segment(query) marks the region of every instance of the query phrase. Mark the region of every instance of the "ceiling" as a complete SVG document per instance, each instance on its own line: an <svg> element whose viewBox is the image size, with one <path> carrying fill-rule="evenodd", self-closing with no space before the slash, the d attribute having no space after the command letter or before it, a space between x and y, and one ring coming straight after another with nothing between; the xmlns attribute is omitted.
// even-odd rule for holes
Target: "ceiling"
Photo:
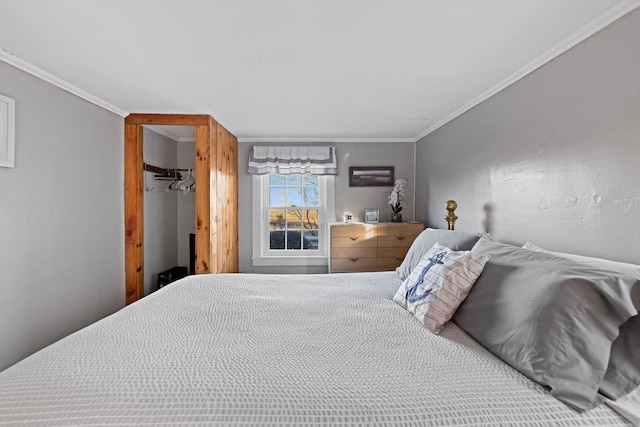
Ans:
<svg viewBox="0 0 640 427"><path fill-rule="evenodd" d="M54 0L0 0L0 58L122 116L131 113L177 113L210 114L242 141L416 141L640 5L637 0L274 0Z"/></svg>

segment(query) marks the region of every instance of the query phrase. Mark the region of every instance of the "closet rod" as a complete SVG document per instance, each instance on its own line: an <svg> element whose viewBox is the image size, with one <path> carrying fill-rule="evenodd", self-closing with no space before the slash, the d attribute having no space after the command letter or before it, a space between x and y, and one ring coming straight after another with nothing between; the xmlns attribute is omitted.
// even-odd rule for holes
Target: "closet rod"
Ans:
<svg viewBox="0 0 640 427"><path fill-rule="evenodd" d="M189 169L174 168L176 169L168 169L159 167L145 163L143 163L143 169L146 171L153 172L160 175L164 177L173 177L180 178L180 172L185 172Z"/></svg>

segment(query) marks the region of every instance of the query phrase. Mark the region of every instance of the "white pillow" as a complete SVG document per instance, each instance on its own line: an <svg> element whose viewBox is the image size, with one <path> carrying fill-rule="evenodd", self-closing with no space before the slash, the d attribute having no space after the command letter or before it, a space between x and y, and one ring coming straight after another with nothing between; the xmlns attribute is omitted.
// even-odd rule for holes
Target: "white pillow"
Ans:
<svg viewBox="0 0 640 427"><path fill-rule="evenodd" d="M468 251L454 251L437 243L427 251L399 288L393 300L409 311L433 333L438 334L453 315L459 306L466 297L490 257L485 255Z"/></svg>

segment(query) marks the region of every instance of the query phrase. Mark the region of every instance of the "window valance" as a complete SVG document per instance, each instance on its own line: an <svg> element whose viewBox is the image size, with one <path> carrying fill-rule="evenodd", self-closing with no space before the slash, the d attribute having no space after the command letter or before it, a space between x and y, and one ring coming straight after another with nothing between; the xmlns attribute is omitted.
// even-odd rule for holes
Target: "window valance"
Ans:
<svg viewBox="0 0 640 427"><path fill-rule="evenodd" d="M337 175L337 163L335 147L331 146L253 146L250 152L248 168L249 174L266 174L270 173L289 174L308 173L318 175Z"/></svg>

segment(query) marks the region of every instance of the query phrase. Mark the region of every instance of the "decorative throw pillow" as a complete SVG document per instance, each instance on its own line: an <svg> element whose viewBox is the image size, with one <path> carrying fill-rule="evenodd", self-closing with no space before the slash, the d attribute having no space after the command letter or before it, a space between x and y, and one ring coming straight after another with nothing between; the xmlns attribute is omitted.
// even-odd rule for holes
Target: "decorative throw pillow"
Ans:
<svg viewBox="0 0 640 427"><path fill-rule="evenodd" d="M438 334L453 315L460 304L466 297L490 257L485 255L464 251L454 251L437 243L429 249L399 288L393 299L410 312L432 332Z"/></svg>

